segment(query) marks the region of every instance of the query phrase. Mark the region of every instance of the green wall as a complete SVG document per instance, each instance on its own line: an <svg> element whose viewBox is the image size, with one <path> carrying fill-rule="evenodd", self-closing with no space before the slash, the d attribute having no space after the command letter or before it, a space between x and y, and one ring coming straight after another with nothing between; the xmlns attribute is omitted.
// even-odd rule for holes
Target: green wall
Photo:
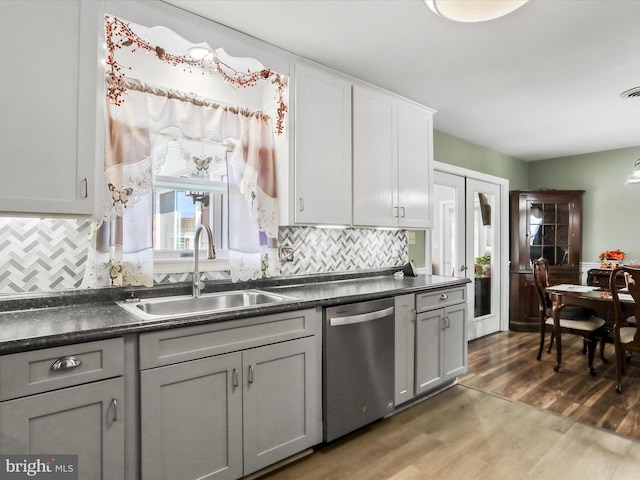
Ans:
<svg viewBox="0 0 640 480"><path fill-rule="evenodd" d="M640 147L629 148L537 161L528 163L528 189L550 188L555 189L584 190L583 207L582 261L597 262L600 251L619 248L627 254L627 260L632 259L640 260L640 185L625 185L624 183L635 162L640 156Z"/></svg>
<svg viewBox="0 0 640 480"><path fill-rule="evenodd" d="M447 134L434 130L434 159L440 162L499 177L508 179L510 189L527 189L527 164L521 160ZM409 258L415 262L418 268L423 268L425 264L425 247L426 237L424 231L416 231L416 243L409 246Z"/></svg>
<svg viewBox="0 0 640 480"><path fill-rule="evenodd" d="M508 179L510 190L527 189L527 163L516 158L508 156L496 151L438 131L434 129L434 160L441 162L499 177Z"/></svg>
<svg viewBox="0 0 640 480"><path fill-rule="evenodd" d="M640 185L624 185L625 181L634 163L640 156L640 146L608 151L530 162L525 162L490 149L435 130L434 135L434 160L441 162L508 179L510 190L522 190L543 188L577 190L585 190L583 208L582 260L588 262L598 262L598 255L603 250L621 248L627 255L627 259L640 260Z"/></svg>

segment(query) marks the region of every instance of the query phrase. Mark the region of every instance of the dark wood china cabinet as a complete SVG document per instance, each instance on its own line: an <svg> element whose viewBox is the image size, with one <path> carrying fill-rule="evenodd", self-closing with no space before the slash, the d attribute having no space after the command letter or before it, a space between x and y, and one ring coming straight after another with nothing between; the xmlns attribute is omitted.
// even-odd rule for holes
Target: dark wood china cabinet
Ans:
<svg viewBox="0 0 640 480"><path fill-rule="evenodd" d="M533 191L510 191L510 291L509 326L512 331L539 331L538 299L533 278L532 261L543 256L549 263L550 279L553 284L566 283L580 283L582 195L585 191L577 190L537 190Z"/></svg>

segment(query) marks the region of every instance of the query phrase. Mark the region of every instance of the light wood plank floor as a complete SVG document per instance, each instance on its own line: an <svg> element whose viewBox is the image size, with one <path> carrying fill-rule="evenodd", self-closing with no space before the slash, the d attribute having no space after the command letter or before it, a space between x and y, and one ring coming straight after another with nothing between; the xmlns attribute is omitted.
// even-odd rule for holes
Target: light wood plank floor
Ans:
<svg viewBox="0 0 640 480"><path fill-rule="evenodd" d="M580 352L579 339L563 338L566 361L560 372L553 372L553 357L545 353L542 361L536 362L537 334L504 332L471 343L469 349L470 368L459 384L406 410L317 449L310 456L262 477L271 480L324 479L382 480L473 479L512 480L605 478L609 480L635 480L640 478L640 442L632 437L639 431L637 406L640 390L638 375L626 377L622 396L615 393L612 378L613 366L596 364L600 375L591 378L586 372L586 359ZM612 347L608 346L608 355L612 356Z"/></svg>

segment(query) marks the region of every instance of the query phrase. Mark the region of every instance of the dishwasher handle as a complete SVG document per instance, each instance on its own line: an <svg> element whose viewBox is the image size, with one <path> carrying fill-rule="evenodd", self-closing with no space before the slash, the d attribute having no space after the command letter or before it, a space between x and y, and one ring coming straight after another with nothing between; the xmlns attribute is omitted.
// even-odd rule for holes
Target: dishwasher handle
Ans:
<svg viewBox="0 0 640 480"><path fill-rule="evenodd" d="M394 307L392 306L384 309L366 313L348 316L337 317L333 317L329 318L329 326L340 326L361 323L370 321L386 317L392 315L394 312Z"/></svg>

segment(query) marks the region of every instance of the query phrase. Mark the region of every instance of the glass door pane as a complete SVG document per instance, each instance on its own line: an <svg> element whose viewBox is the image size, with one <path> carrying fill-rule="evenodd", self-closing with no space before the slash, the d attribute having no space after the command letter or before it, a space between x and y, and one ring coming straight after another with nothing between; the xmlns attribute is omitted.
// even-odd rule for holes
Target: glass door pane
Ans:
<svg viewBox="0 0 640 480"><path fill-rule="evenodd" d="M569 254L569 206L565 203L550 203L528 202L528 240L531 262L542 257L546 258L550 266L563 266L568 264Z"/></svg>
<svg viewBox="0 0 640 480"><path fill-rule="evenodd" d="M465 178L436 171L434 175L434 193L433 197L434 215L433 228L430 233L431 243L431 268L434 275L466 277L467 273L465 258L466 253L465 248Z"/></svg>
<svg viewBox="0 0 640 480"><path fill-rule="evenodd" d="M473 306L474 317L470 325L469 338L477 338L498 331L500 327L499 315L500 285L499 279L500 251L500 235L499 189L497 185L472 179L467 179L467 229L471 236L472 241L467 244L468 258L472 258L474 267L473 272L474 291Z"/></svg>

